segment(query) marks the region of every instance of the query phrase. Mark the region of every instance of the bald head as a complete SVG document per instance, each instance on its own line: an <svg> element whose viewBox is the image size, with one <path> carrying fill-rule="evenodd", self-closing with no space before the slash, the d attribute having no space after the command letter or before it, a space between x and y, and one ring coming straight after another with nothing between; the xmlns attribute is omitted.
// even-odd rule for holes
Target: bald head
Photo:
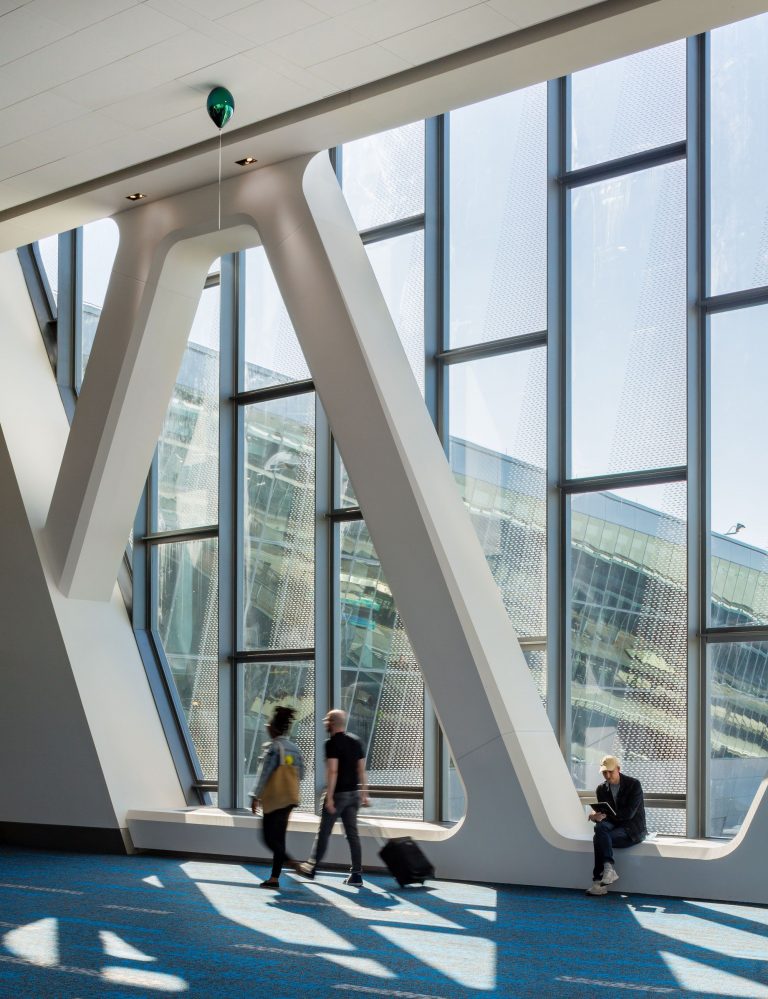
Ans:
<svg viewBox="0 0 768 999"><path fill-rule="evenodd" d="M345 731L347 719L346 714L342 709L331 709L324 718L324 722L329 733L332 735L336 733Z"/></svg>

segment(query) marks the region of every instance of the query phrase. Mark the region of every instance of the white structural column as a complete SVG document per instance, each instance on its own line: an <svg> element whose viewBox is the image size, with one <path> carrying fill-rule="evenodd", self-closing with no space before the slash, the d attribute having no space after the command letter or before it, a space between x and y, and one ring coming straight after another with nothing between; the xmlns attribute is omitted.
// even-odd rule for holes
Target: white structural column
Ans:
<svg viewBox="0 0 768 999"><path fill-rule="evenodd" d="M221 233L206 233L203 239L183 238L176 231L183 215L184 198L178 198L181 218L157 205L152 213L139 211L118 216L119 246L93 348L47 520L47 535L63 594L82 599L107 599L112 589L138 503L137 483L145 480L173 389L210 263L220 254ZM228 250L237 248L238 228L229 226L226 236ZM252 241L255 233L249 225L244 234Z"/></svg>
<svg viewBox="0 0 768 999"><path fill-rule="evenodd" d="M73 427L47 526L67 592L103 600L110 589L165 411L207 265L218 254L261 242L264 246L358 496L367 523L467 790L468 808L464 821L429 849L442 870L454 877L574 886L588 880L591 864L587 822L533 682L351 217L326 156L319 153L255 172L224 184L222 232L215 231L212 187L140 208L119 218L121 241L116 288L109 291L102 322L112 316L122 331L117 337L107 325L99 332L80 404L83 419ZM750 854L768 817L763 800L736 849L716 848L723 858L709 867L728 897L735 879L749 884ZM628 889L687 892L672 876L677 860L649 847L637 847L635 867L627 873Z"/></svg>

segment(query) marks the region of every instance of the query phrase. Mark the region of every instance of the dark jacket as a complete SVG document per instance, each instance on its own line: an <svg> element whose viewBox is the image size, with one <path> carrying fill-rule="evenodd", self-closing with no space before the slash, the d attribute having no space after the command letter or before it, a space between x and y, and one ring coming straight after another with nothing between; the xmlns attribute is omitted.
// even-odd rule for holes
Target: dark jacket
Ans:
<svg viewBox="0 0 768 999"><path fill-rule="evenodd" d="M647 835L644 800L640 781L635 778L620 773L620 781L618 793L615 804L609 782L605 781L599 785L596 790L597 802L605 802L615 807L617 816L615 820L609 817L615 826L624 828L633 844L641 842Z"/></svg>

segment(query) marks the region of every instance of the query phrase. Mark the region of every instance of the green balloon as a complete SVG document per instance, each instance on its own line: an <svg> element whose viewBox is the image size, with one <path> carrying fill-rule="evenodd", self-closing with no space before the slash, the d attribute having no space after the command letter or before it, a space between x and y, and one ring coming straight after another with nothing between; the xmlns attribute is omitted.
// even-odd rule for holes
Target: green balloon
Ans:
<svg viewBox="0 0 768 999"><path fill-rule="evenodd" d="M209 94L207 100L207 112L217 128L222 129L233 115L235 106L233 97L229 90L223 87L215 87Z"/></svg>

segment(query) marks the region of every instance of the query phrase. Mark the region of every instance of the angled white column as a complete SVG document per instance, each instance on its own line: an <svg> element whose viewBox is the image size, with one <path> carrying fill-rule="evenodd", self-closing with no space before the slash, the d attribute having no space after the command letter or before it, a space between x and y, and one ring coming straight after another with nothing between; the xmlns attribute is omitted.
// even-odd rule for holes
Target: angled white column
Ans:
<svg viewBox="0 0 768 999"><path fill-rule="evenodd" d="M221 236L218 232L181 240L169 235L178 220L162 212L143 214L139 211L118 217L120 242L98 329L47 520L46 531L52 557L59 574L59 587L66 596L88 599L109 599L142 489L158 439L210 263L220 254ZM227 230L227 248L237 248L238 230ZM254 240L253 228L247 228L248 239Z"/></svg>

